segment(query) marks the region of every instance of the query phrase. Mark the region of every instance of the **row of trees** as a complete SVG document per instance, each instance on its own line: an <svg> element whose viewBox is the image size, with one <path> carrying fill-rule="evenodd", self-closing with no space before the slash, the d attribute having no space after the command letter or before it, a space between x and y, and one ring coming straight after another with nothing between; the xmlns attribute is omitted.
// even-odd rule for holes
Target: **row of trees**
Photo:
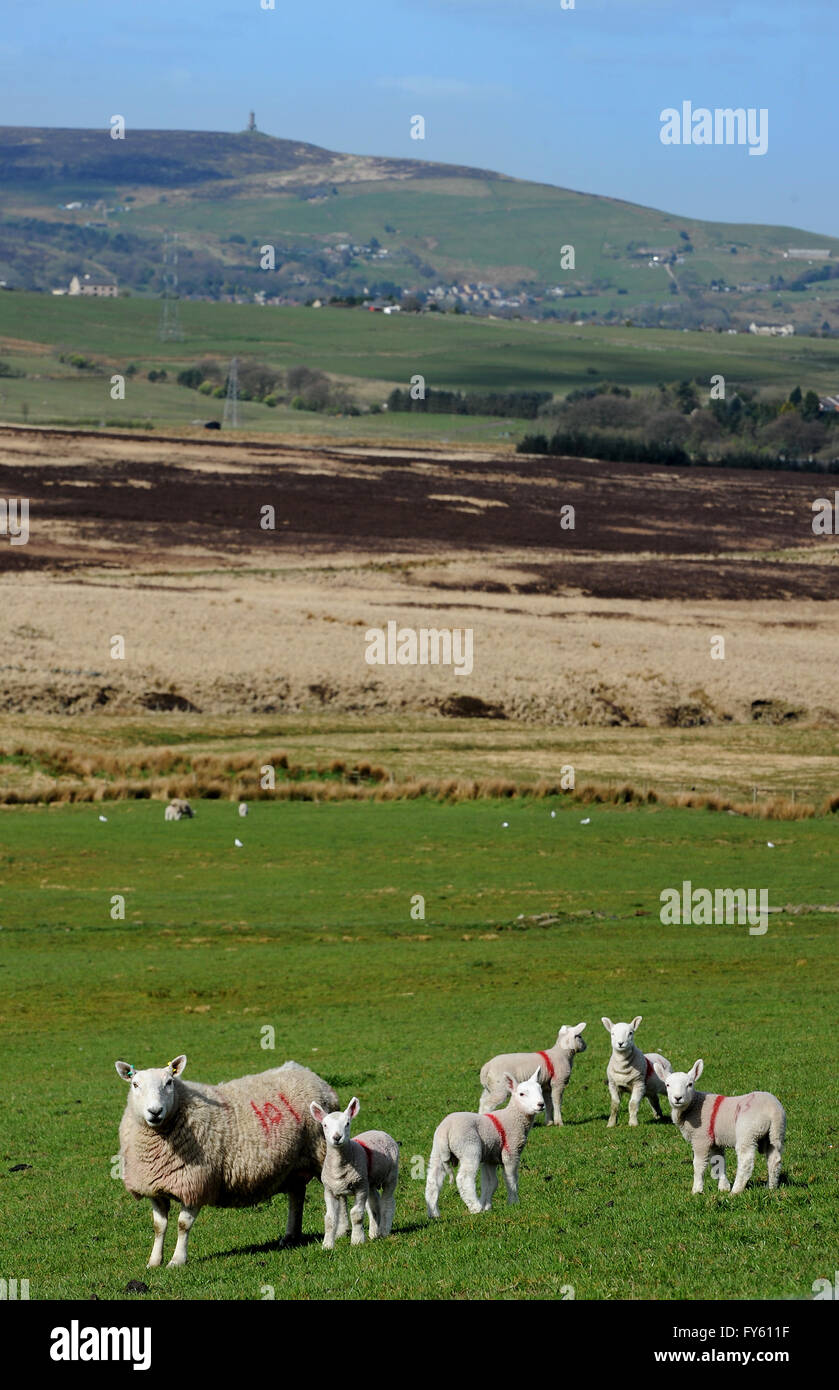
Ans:
<svg viewBox="0 0 839 1390"><path fill-rule="evenodd" d="M552 393L536 391L518 391L462 392L428 389L421 399L413 399L410 390L395 388L387 398L388 410L394 412L416 412L470 415L499 416L523 419L535 419L543 408L553 400Z"/></svg>
<svg viewBox="0 0 839 1390"><path fill-rule="evenodd" d="M254 401L273 407L281 403L289 404L292 408L334 414L359 415L359 408L345 387L332 381L324 372L301 365L282 371L268 364L244 360L238 363L238 396L242 401ZM198 391L202 395L221 399L226 395L228 380L226 367L214 359L206 358L179 372L176 379L179 385ZM165 377L163 372L157 379Z"/></svg>

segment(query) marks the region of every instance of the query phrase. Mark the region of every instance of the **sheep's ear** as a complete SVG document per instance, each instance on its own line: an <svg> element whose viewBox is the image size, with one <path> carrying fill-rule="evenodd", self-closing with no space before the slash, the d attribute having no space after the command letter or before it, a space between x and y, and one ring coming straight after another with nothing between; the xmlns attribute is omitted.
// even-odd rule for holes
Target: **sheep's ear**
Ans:
<svg viewBox="0 0 839 1390"><path fill-rule="evenodd" d="M691 1079L695 1082L701 1076L704 1069L704 1063L702 1059L698 1059L691 1070L690 1075Z"/></svg>
<svg viewBox="0 0 839 1390"><path fill-rule="evenodd" d="M171 1061L168 1065L168 1069L174 1077L182 1074L185 1068L187 1062L187 1058L185 1054L180 1054Z"/></svg>
<svg viewBox="0 0 839 1390"><path fill-rule="evenodd" d="M530 1082L538 1082L540 1068L538 1066L529 1079Z"/></svg>
<svg viewBox="0 0 839 1390"><path fill-rule="evenodd" d="M654 1065L654 1071L661 1081L665 1081L666 1077L668 1074L664 1069L661 1063L657 1062Z"/></svg>
<svg viewBox="0 0 839 1390"><path fill-rule="evenodd" d="M577 1035L581 1034L587 1026L585 1022L580 1022L573 1031Z"/></svg>
<svg viewBox="0 0 839 1390"><path fill-rule="evenodd" d="M353 1118L359 1113L360 1107L360 1103L357 1097L353 1097L346 1109L345 1113L349 1119Z"/></svg>
<svg viewBox="0 0 839 1390"><path fill-rule="evenodd" d="M642 1016L639 1015L634 1018L630 1026L634 1033L640 1025L642 1021Z"/></svg>
<svg viewBox="0 0 839 1390"><path fill-rule="evenodd" d="M610 1034L612 1030L612 1022L609 1018L604 1016L601 1020L603 1025Z"/></svg>
<svg viewBox="0 0 839 1390"><path fill-rule="evenodd" d="M313 1117L318 1123L322 1123L326 1117L326 1112L317 1102L310 1102L310 1111Z"/></svg>
<svg viewBox="0 0 839 1390"><path fill-rule="evenodd" d="M504 1082L507 1089L511 1093L515 1091L517 1084L516 1080L508 1073L504 1073Z"/></svg>
<svg viewBox="0 0 839 1390"><path fill-rule="evenodd" d="M115 1063L116 1071L121 1078L127 1082L130 1081L135 1073L135 1068L131 1065L124 1062L118 1059Z"/></svg>

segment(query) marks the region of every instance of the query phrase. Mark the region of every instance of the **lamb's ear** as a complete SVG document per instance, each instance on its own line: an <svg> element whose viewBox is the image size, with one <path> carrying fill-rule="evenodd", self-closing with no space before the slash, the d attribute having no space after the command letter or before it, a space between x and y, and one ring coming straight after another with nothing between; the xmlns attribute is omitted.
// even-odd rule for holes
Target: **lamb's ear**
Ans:
<svg viewBox="0 0 839 1390"><path fill-rule="evenodd" d="M349 1119L353 1118L360 1112L360 1103L357 1097L353 1097L346 1109L345 1113Z"/></svg>
<svg viewBox="0 0 839 1390"><path fill-rule="evenodd" d="M657 1062L653 1064L654 1066L654 1071L660 1080L665 1081L668 1074L661 1063Z"/></svg>
<svg viewBox="0 0 839 1390"><path fill-rule="evenodd" d="M581 1034L587 1026L585 1022L580 1022L572 1031L577 1035Z"/></svg>
<svg viewBox="0 0 839 1390"><path fill-rule="evenodd" d="M601 1018L601 1021L606 1030L611 1034L612 1028L612 1020L605 1016Z"/></svg>
<svg viewBox="0 0 839 1390"><path fill-rule="evenodd" d="M318 1123L322 1123L326 1117L326 1112L317 1102L310 1102L310 1111L313 1117Z"/></svg>
<svg viewBox="0 0 839 1390"><path fill-rule="evenodd" d="M121 1078L127 1082L130 1081L135 1073L135 1068L131 1065L124 1062L118 1059L115 1063L116 1071Z"/></svg>
<svg viewBox="0 0 839 1390"><path fill-rule="evenodd" d="M534 1082L534 1081L538 1083L540 1069L538 1066L529 1079L530 1082Z"/></svg>
<svg viewBox="0 0 839 1390"><path fill-rule="evenodd" d="M634 1018L630 1026L634 1033L640 1025L642 1021L642 1016L639 1015Z"/></svg>
<svg viewBox="0 0 839 1390"><path fill-rule="evenodd" d="M508 1073L504 1073L504 1082L507 1089L511 1093L515 1091L517 1084L516 1080Z"/></svg>
<svg viewBox="0 0 839 1390"><path fill-rule="evenodd" d="M698 1059L694 1064L689 1074L692 1081L695 1082L701 1076L704 1069L704 1063L702 1059Z"/></svg>
<svg viewBox="0 0 839 1390"><path fill-rule="evenodd" d="M185 1068L187 1062L187 1058L185 1054L180 1054L169 1063L167 1069L171 1072L173 1076L178 1076L182 1074Z"/></svg>

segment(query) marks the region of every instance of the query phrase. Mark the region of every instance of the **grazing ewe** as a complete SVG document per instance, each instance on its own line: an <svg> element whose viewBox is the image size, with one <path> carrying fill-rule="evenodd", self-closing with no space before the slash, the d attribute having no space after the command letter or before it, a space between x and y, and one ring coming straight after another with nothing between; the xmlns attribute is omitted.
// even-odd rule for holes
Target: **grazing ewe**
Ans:
<svg viewBox="0 0 839 1390"><path fill-rule="evenodd" d="M719 1190L739 1193L744 1189L753 1171L756 1149L767 1155L768 1188L776 1188L779 1182L786 1125L786 1114L780 1102L773 1094L763 1091L728 1097L695 1090L695 1082L703 1072L704 1062L699 1058L688 1073L666 1071L657 1064L655 1070L666 1087L671 1109L671 1118L693 1149L693 1194L703 1192L705 1166L712 1160L712 1174L718 1178ZM726 1177L724 1151L729 1146L737 1151L737 1167L733 1188Z"/></svg>
<svg viewBox="0 0 839 1390"><path fill-rule="evenodd" d="M165 815L165 820L179 820L182 818L193 818L195 814L189 802L181 798L174 798L166 808Z"/></svg>
<svg viewBox="0 0 839 1390"><path fill-rule="evenodd" d="M664 1119L657 1096L665 1093L666 1088L655 1070L656 1064L661 1064L667 1073L672 1069L669 1061L659 1053L644 1054L634 1043L634 1035L642 1020L642 1016L636 1016L631 1023L613 1023L608 1017L602 1017L602 1023L611 1036L612 1050L607 1067L607 1083L611 1100L611 1108L607 1127L615 1127L623 1090L629 1092L629 1126L637 1126L640 1101L646 1096L659 1119Z"/></svg>
<svg viewBox="0 0 839 1390"><path fill-rule="evenodd" d="M482 1066L480 1079L484 1089L479 1102L479 1113L486 1113L497 1108L509 1093L503 1081L506 1073L518 1080L523 1080L532 1074L534 1066L539 1070L539 1078L545 1105L546 1125L562 1125L561 1106L563 1094L569 1079L575 1055L586 1050L586 1044L581 1035L586 1026L584 1022L575 1027L561 1026L554 1046L543 1052L533 1052L498 1055Z"/></svg>
<svg viewBox="0 0 839 1390"><path fill-rule="evenodd" d="M354 1096L345 1111L326 1112L322 1106L313 1101L309 1106L313 1119L323 1127L326 1143L326 1155L321 1172L326 1207L323 1249L334 1249L335 1237L346 1232L346 1211L351 1196L354 1200L349 1215L352 1225L351 1245L362 1244L365 1240L363 1222L365 1206L368 1214L370 1240L388 1236L392 1229L399 1164L399 1144L388 1134L379 1130L366 1131L354 1139L350 1139L350 1123L361 1107Z"/></svg>
<svg viewBox="0 0 839 1390"><path fill-rule="evenodd" d="M155 1237L148 1267L160 1266L171 1200L179 1201L178 1236L170 1267L186 1264L188 1235L202 1206L232 1207L257 1205L281 1191L288 1194L289 1208L285 1244L300 1239L306 1183L319 1174L326 1153L322 1129L312 1121L308 1106L313 1099L333 1110L339 1100L329 1085L311 1071L290 1061L275 1069L212 1086L181 1080L187 1058L181 1054L164 1068L139 1071L122 1061L115 1062L117 1073L131 1085L120 1129L120 1151L125 1187L137 1198L151 1198Z"/></svg>
<svg viewBox="0 0 839 1390"><path fill-rule="evenodd" d="M439 1196L446 1173L453 1182L452 1160L458 1163L457 1186L464 1203L472 1214L488 1211L497 1185L499 1164L503 1167L509 1204L518 1202L518 1172L520 1157L534 1119L545 1107L538 1069L526 1080L520 1083L510 1074L503 1079L512 1098L506 1108L497 1113L481 1115L469 1112L455 1112L444 1118L435 1131L425 1190L427 1211L430 1218L437 1218ZM476 1198L476 1179L479 1167L481 1174L481 1196Z"/></svg>
<svg viewBox="0 0 839 1390"><path fill-rule="evenodd" d="M240 802L238 806L238 813L240 817L244 817L248 815L249 807L248 809L248 804L244 802Z"/></svg>

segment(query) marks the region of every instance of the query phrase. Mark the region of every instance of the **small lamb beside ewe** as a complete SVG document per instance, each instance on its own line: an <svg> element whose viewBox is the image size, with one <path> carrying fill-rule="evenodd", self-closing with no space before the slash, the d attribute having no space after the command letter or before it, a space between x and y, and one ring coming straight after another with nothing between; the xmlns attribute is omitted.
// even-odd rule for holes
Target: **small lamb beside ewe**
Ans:
<svg viewBox="0 0 839 1390"><path fill-rule="evenodd" d="M426 1205L429 1218L439 1217L439 1195L446 1175L453 1181L452 1161L458 1163L457 1188L468 1210L474 1214L488 1211L498 1182L498 1166L503 1167L509 1204L518 1202L518 1172L521 1153L536 1115L545 1109L538 1069L526 1080L520 1083L509 1073L504 1079L511 1100L506 1108L496 1113L455 1112L444 1118L435 1131L426 1182ZM476 1198L476 1179L479 1168L481 1173L481 1196Z"/></svg>
<svg viewBox="0 0 839 1390"><path fill-rule="evenodd" d="M309 1106L313 1119L323 1127L326 1144L326 1154L321 1172L326 1207L323 1249L333 1250L336 1237L346 1233L349 1198L354 1198L348 1215L352 1225L351 1245L362 1244L365 1240L363 1222L365 1207L368 1212L370 1240L388 1236L392 1230L399 1165L399 1144L386 1132L376 1130L366 1131L354 1139L350 1139L350 1124L360 1108L359 1100L353 1096L345 1111L326 1112L322 1106L313 1101Z"/></svg>
<svg viewBox="0 0 839 1390"><path fill-rule="evenodd" d="M666 1089L671 1108L671 1118L693 1149L693 1194L703 1193L705 1166L713 1159L712 1171L718 1178L719 1191L742 1192L752 1173L757 1149L767 1156L768 1188L776 1188L779 1182L786 1125L786 1114L779 1100L772 1093L761 1091L730 1097L695 1090L695 1082L703 1072L704 1062L699 1058L688 1073L666 1071L656 1063L655 1070ZM737 1155L737 1167L733 1188L726 1177L724 1150L733 1146Z"/></svg>
<svg viewBox="0 0 839 1390"><path fill-rule="evenodd" d="M165 810L165 821L175 821L184 818L194 818L195 813L187 800L180 798L174 798L167 806Z"/></svg>
<svg viewBox="0 0 839 1390"><path fill-rule="evenodd" d="M610 1034L612 1050L607 1067L607 1084L611 1100L611 1107L607 1127L615 1127L623 1092L629 1092L629 1126L638 1126L638 1110L642 1099L646 1096L659 1119L664 1119L659 1103L658 1096L666 1093L666 1088L656 1069L658 1063L668 1072L672 1069L669 1060L657 1053L643 1054L634 1042L634 1035L642 1020L642 1016L636 1016L631 1023L614 1023L605 1015L601 1021Z"/></svg>
<svg viewBox="0 0 839 1390"><path fill-rule="evenodd" d="M565 1026L560 1028L554 1046L544 1051L497 1055L481 1068L480 1079L484 1089L479 1102L479 1113L486 1113L496 1109L509 1094L504 1077L511 1074L517 1081L524 1081L537 1067L545 1108L546 1125L562 1126L561 1106L563 1094L569 1080L575 1055L586 1050L586 1043L581 1035L586 1026L585 1021L575 1027Z"/></svg>

